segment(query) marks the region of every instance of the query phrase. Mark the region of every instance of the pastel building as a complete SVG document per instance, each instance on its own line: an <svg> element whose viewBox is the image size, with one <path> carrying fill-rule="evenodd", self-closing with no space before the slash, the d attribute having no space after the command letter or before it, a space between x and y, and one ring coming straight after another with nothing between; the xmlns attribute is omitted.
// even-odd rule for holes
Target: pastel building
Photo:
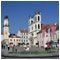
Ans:
<svg viewBox="0 0 60 60"><path fill-rule="evenodd" d="M13 45L18 46L16 45L20 46L20 37L14 34L10 34L9 37L9 44L11 45Z"/></svg>
<svg viewBox="0 0 60 60"><path fill-rule="evenodd" d="M39 42L39 47L45 47L46 43L51 41L50 32L47 33L46 31L44 32L42 32L42 30L37 33L37 37Z"/></svg>
<svg viewBox="0 0 60 60"><path fill-rule="evenodd" d="M35 15L34 16L30 16L29 19L29 44L32 46L36 46L36 43L38 43L37 36L37 31L38 33L41 29L41 12L35 12Z"/></svg>
<svg viewBox="0 0 60 60"><path fill-rule="evenodd" d="M56 30L54 34L51 32L51 40L55 42L58 42L59 40L59 25L57 24L55 25L56 29Z"/></svg>
<svg viewBox="0 0 60 60"><path fill-rule="evenodd" d="M39 42L39 47L45 47L45 45L47 42L54 41L55 42L59 41L59 25L58 24L55 25L55 24L49 24L47 25L47 24L42 24L42 29L37 33L37 37ZM54 27L56 28L54 29ZM53 29L52 29L53 26ZM54 31L53 31L54 30Z"/></svg>
<svg viewBox="0 0 60 60"><path fill-rule="evenodd" d="M29 43L28 34L28 30L23 29L19 29L21 30L18 30L17 36L21 37L20 38L21 43L25 43L25 44Z"/></svg>

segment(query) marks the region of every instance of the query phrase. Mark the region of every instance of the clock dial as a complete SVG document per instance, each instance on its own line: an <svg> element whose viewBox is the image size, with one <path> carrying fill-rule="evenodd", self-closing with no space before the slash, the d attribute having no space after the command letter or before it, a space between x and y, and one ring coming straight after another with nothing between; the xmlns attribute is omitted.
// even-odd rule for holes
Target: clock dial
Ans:
<svg viewBox="0 0 60 60"><path fill-rule="evenodd" d="M9 30L5 29L6 32Z"/></svg>

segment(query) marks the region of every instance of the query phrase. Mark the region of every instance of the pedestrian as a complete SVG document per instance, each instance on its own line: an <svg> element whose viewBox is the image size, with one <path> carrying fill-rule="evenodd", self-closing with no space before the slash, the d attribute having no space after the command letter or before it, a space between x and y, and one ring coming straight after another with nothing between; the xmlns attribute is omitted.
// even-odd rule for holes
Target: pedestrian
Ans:
<svg viewBox="0 0 60 60"><path fill-rule="evenodd" d="M47 45L46 43L45 46L45 50L48 50Z"/></svg>
<svg viewBox="0 0 60 60"><path fill-rule="evenodd" d="M8 44L8 46L8 51L10 48Z"/></svg>
<svg viewBox="0 0 60 60"><path fill-rule="evenodd" d="M17 52L17 49L15 49L15 52Z"/></svg>
<svg viewBox="0 0 60 60"><path fill-rule="evenodd" d="M48 43L48 49L52 48L51 47L50 43L49 45Z"/></svg>
<svg viewBox="0 0 60 60"><path fill-rule="evenodd" d="M3 43L2 45L2 50L3 48Z"/></svg>
<svg viewBox="0 0 60 60"><path fill-rule="evenodd" d="M5 50L5 45L3 47Z"/></svg>

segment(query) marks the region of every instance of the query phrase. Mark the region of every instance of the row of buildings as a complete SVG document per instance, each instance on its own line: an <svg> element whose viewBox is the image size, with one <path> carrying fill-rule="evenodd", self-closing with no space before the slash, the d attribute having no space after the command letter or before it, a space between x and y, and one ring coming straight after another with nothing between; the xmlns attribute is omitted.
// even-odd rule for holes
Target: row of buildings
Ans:
<svg viewBox="0 0 60 60"><path fill-rule="evenodd" d="M3 39L6 43L7 44L8 44L12 45L10 44L15 45L28 44L31 46L36 46L38 44L39 47L45 46L46 43L52 40L53 41L57 42L59 39L59 25L55 23L53 24L41 24L41 12L35 12L35 15L34 16L30 16L29 18L29 22L28 25L29 29L27 30L23 29L19 29L17 35L13 34L10 34L9 30L8 17L9 16L5 16L4 21L4 27L3 25L4 30L5 31L1 32Z"/></svg>

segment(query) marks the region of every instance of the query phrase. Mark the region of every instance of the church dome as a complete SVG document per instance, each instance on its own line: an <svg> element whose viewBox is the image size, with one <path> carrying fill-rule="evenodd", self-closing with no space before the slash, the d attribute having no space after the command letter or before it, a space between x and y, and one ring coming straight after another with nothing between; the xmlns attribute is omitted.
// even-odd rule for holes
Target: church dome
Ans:
<svg viewBox="0 0 60 60"><path fill-rule="evenodd" d="M9 16L5 16L5 19L9 18L7 17Z"/></svg>

